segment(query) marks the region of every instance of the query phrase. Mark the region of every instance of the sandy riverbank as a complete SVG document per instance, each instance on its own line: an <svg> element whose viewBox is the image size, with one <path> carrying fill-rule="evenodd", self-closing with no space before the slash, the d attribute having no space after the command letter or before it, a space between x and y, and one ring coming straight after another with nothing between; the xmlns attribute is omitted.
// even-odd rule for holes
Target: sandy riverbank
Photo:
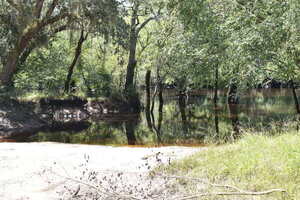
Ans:
<svg viewBox="0 0 300 200"><path fill-rule="evenodd" d="M59 177L46 171L51 168L55 173L75 177L80 173L79 166L85 163L85 157L89 156L88 167L100 171L110 170L111 171L120 171L128 173L133 172L141 172L149 170L145 165L145 158L151 158L159 152L160 158L163 162L169 162L169 159L174 160L191 154L200 150L199 148L181 147L142 148L117 147L101 146L80 145L72 144L44 143L0 143L0 199L7 200L54 200L59 199L58 188L63 186L67 181L62 177ZM155 159L147 159L151 165L155 165Z"/></svg>

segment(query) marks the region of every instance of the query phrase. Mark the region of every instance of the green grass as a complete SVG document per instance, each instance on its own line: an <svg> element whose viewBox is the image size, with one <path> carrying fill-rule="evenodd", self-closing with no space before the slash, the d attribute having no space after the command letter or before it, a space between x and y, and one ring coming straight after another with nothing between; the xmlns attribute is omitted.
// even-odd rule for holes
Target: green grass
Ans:
<svg viewBox="0 0 300 200"><path fill-rule="evenodd" d="M300 135L296 132L290 132L283 135L271 137L258 135L247 135L239 141L233 144L211 147L183 160L175 162L167 169L169 173L201 178L213 183L234 185L244 190L255 191L261 191L276 188L284 188L288 193L286 196L281 193L274 193L268 196L250 197L241 196L239 197L213 197L207 199L290 199L296 200L300 199ZM209 192L216 191L212 187ZM185 183L191 186L193 186L192 183ZM215 189L219 191L220 189Z"/></svg>

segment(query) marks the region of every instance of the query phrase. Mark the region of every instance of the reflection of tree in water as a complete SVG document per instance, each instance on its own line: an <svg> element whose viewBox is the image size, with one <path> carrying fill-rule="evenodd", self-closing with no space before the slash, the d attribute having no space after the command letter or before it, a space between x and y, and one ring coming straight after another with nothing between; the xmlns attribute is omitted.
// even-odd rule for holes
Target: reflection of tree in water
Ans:
<svg viewBox="0 0 300 200"><path fill-rule="evenodd" d="M239 125L238 110L238 104L233 104L229 103L228 105L228 109L229 117L231 121L233 132L232 137L235 139L239 137L240 133Z"/></svg>
<svg viewBox="0 0 300 200"><path fill-rule="evenodd" d="M159 105L158 117L157 124L156 126L155 119L153 112L151 114L153 125L152 123L153 127L153 128L157 136L157 143L159 144L163 143L162 138L162 132L161 130L163 118L163 105L164 105L163 101L159 101L160 102Z"/></svg>
<svg viewBox="0 0 300 200"><path fill-rule="evenodd" d="M186 97L183 95L179 95L178 102L180 112L181 116L182 128L184 136L185 135L187 135L189 130L188 129L188 123L186 113Z"/></svg>
<svg viewBox="0 0 300 200"><path fill-rule="evenodd" d="M238 89L236 85L237 84L231 83L227 94L227 101L229 117L231 121L233 131L232 134L232 138L234 139L238 138L240 133L239 126L238 112L239 98L237 92Z"/></svg>
<svg viewBox="0 0 300 200"><path fill-rule="evenodd" d="M147 122L148 127L151 131L152 129L152 124L150 112L151 96L150 84L151 72L150 70L147 70L146 77L146 99L145 114Z"/></svg>
<svg viewBox="0 0 300 200"><path fill-rule="evenodd" d="M134 120L129 120L131 121L126 121L125 124L126 138L127 136L128 145L135 145L137 144L137 140L135 134L135 130L138 124L138 121Z"/></svg>
<svg viewBox="0 0 300 200"><path fill-rule="evenodd" d="M288 121L294 120L296 111L293 100L292 91L288 89L288 93L270 93L258 92L250 94L246 93L240 97L240 101L238 105L227 104L225 92L220 92L217 110L214 106L212 91L202 92L200 96L191 96L187 99L184 95L177 98L173 96L164 96L164 102L160 103L158 94L156 100L155 111L152 115L150 110L147 114L145 109L144 122L138 126L139 120L139 116L135 115L122 114L106 115L99 118L92 118L88 121L75 122L64 122L57 124L51 129L41 131L36 137L26 136L26 138L31 137L30 141L50 141L91 144L181 144L200 143L206 140L223 141L232 136L237 139L243 130L251 129L255 132L265 131L275 127L277 131L285 128L281 125ZM220 132L219 137L216 137L215 123L215 117L218 117Z"/></svg>

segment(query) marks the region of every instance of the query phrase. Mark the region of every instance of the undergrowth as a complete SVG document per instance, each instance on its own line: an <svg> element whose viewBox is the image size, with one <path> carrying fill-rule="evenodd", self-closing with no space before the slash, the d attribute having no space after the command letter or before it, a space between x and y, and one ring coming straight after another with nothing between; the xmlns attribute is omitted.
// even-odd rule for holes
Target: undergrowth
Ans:
<svg viewBox="0 0 300 200"><path fill-rule="evenodd" d="M167 167L168 174L175 175L173 174L200 178L208 181L212 183L227 185L233 185L244 190L251 191L262 191L277 188L281 188L287 191L284 196L282 193L274 193L267 196L249 197L216 197L210 199L286 199L293 200L300 199L300 136L298 132L290 132L279 136L247 135L235 143L221 146L209 147L209 148L183 160L172 163L171 166ZM199 185L185 180L184 182L191 190L196 190Z"/></svg>

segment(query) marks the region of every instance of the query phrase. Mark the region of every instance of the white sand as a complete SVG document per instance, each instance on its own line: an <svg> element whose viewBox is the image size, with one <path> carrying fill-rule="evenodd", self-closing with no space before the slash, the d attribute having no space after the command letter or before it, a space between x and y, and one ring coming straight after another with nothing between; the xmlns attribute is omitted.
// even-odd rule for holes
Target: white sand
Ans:
<svg viewBox="0 0 300 200"><path fill-rule="evenodd" d="M126 172L133 172L148 171L145 167L140 168L145 162L145 158L155 157L156 153L161 152L161 158L165 163L170 158L173 160L189 155L199 150L199 148L179 147L143 148L115 147L66 144L50 143L0 143L0 200L55 200L60 198L56 192L58 187L65 183L65 179L56 177L48 173L42 173L46 169L53 168L52 170L59 174L71 176L76 176L79 172L78 167L85 162L83 157L88 154L89 158L88 167L99 170L114 170ZM52 179L56 180L50 184L46 182Z"/></svg>

